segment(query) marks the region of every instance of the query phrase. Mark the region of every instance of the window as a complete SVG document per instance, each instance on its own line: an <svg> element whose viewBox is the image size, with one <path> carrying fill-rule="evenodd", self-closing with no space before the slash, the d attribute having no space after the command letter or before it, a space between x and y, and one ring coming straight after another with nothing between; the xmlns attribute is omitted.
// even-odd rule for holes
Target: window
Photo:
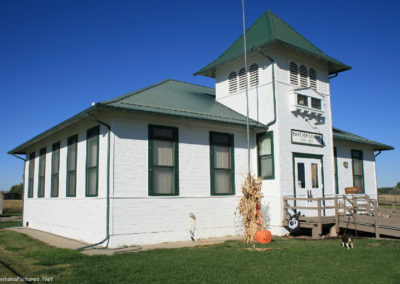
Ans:
<svg viewBox="0 0 400 284"><path fill-rule="evenodd" d="M178 148L178 128L173 127L149 125L149 195L179 195Z"/></svg>
<svg viewBox="0 0 400 284"><path fill-rule="evenodd" d="M310 68L309 73L310 87L315 90L317 89L317 78L316 71L312 68Z"/></svg>
<svg viewBox="0 0 400 284"><path fill-rule="evenodd" d="M311 166L311 180L312 188L319 188L318 175L318 164L312 163Z"/></svg>
<svg viewBox="0 0 400 284"><path fill-rule="evenodd" d="M301 65L300 68L300 86L303 87L307 87L308 85L308 75L307 68L303 65Z"/></svg>
<svg viewBox="0 0 400 284"><path fill-rule="evenodd" d="M231 195L235 194L234 179L234 156L233 135L224 133L210 132L210 158L211 180L211 195Z"/></svg>
<svg viewBox="0 0 400 284"><path fill-rule="evenodd" d="M51 197L58 197L59 193L59 171L60 151L60 142L59 142L52 144L52 160L51 187Z"/></svg>
<svg viewBox="0 0 400 284"><path fill-rule="evenodd" d="M247 69L244 68L240 69L239 74L239 90L242 90L246 88L247 82L246 74L246 70Z"/></svg>
<svg viewBox="0 0 400 284"><path fill-rule="evenodd" d="M274 166L273 143L273 132L268 132L266 133L261 133L257 134L257 140L258 162L258 176L264 179L274 179Z"/></svg>
<svg viewBox="0 0 400 284"><path fill-rule="evenodd" d="M334 147L334 157L335 173L335 184L336 194L339 194L339 190L338 177L338 172L337 155L337 149L338 148Z"/></svg>
<svg viewBox="0 0 400 284"><path fill-rule="evenodd" d="M298 85L298 74L299 76L298 68L297 64L295 62L291 62L290 65L290 83L293 85Z"/></svg>
<svg viewBox="0 0 400 284"><path fill-rule="evenodd" d="M249 71L250 83L250 87L258 86L259 82L258 65L254 63L254 64L251 65Z"/></svg>
<svg viewBox="0 0 400 284"><path fill-rule="evenodd" d="M297 97L297 104L303 106L308 106L308 97L303 95L298 94Z"/></svg>
<svg viewBox="0 0 400 284"><path fill-rule="evenodd" d="M28 186L28 198L32 198L33 196L34 177L35 165L35 152L34 152L29 155L29 169Z"/></svg>
<svg viewBox="0 0 400 284"><path fill-rule="evenodd" d="M88 130L87 131L87 139L86 144L87 148L86 167L86 196L98 196L98 177L99 143L99 125Z"/></svg>
<svg viewBox="0 0 400 284"><path fill-rule="evenodd" d="M237 90L237 76L236 71L235 73L234 71L229 74L229 93L235 93Z"/></svg>
<svg viewBox="0 0 400 284"><path fill-rule="evenodd" d="M38 193L38 197L44 197L45 193L45 176L46 158L46 148L42 148L41 150L40 148L39 165L39 178Z"/></svg>
<svg viewBox="0 0 400 284"><path fill-rule="evenodd" d="M321 110L321 100L316 98L311 98L311 107L315 109Z"/></svg>
<svg viewBox="0 0 400 284"><path fill-rule="evenodd" d="M364 181L363 160L363 155L362 151L357 150L353 150L351 151L353 170L353 186L358 188L360 191L360 193L364 193Z"/></svg>
<svg viewBox="0 0 400 284"><path fill-rule="evenodd" d="M71 197L75 197L76 195L76 177L77 155L77 149L78 135L74 135L74 136L69 137L67 143L68 144L67 149L67 173L66 192L66 196Z"/></svg>
<svg viewBox="0 0 400 284"><path fill-rule="evenodd" d="M305 188L305 167L304 163L298 163L297 166L297 178L298 186L300 186L300 188Z"/></svg>

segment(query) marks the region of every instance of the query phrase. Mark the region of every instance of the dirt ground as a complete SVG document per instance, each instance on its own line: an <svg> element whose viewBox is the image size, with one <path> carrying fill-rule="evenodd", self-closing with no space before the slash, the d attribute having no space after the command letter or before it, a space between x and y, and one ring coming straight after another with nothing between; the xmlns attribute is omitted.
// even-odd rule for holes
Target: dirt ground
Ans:
<svg viewBox="0 0 400 284"><path fill-rule="evenodd" d="M233 236L227 236L225 237L212 238L201 240L191 241L187 241L163 243L147 245L142 245L130 246L118 248L105 248L101 247L89 248L82 251L82 253L89 255L111 255L120 253L135 252L155 249L164 248L178 248L200 246L207 245L211 245L224 242L228 240L237 239ZM29 228L23 227L16 227L7 229L18 232L29 236L33 238L41 241L51 246L62 248L74 249L78 249L88 244L86 243L75 240L66 238L60 236L45 232Z"/></svg>

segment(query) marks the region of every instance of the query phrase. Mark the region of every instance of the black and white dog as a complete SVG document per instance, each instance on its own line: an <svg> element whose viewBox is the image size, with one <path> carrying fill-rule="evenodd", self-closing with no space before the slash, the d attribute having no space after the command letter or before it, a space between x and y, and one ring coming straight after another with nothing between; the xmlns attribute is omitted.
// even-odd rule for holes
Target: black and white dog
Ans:
<svg viewBox="0 0 400 284"><path fill-rule="evenodd" d="M290 215L288 223L288 231L289 231L291 235L296 235L300 230L300 226L299 219L301 212L297 212L295 210L293 215Z"/></svg>
<svg viewBox="0 0 400 284"><path fill-rule="evenodd" d="M341 235L342 245L343 247L347 247L348 251L350 247L353 248L354 246L353 240L353 236L349 235L351 234L343 233L345 234Z"/></svg>

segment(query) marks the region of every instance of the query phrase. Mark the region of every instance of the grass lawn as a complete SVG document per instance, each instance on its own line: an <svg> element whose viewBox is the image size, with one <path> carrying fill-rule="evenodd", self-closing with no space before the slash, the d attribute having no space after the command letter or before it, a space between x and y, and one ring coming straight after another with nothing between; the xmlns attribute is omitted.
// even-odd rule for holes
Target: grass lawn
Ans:
<svg viewBox="0 0 400 284"><path fill-rule="evenodd" d="M385 205L387 204L383 205L380 204L379 207L390 209L392 209L392 205ZM396 205L395 208L396 210L400 210L400 205Z"/></svg>
<svg viewBox="0 0 400 284"><path fill-rule="evenodd" d="M21 222L13 221L7 221L3 222L0 222L0 229L12 227L22 226L22 223Z"/></svg>
<svg viewBox="0 0 400 284"><path fill-rule="evenodd" d="M244 250L248 245L233 241L213 246L176 249L163 249L110 256L89 256L70 250L53 248L19 233L0 230L0 275L7 272L1 264L6 263L24 277L53 277L53 282L74 283L111 283L173 282L182 283L190 282L259 283L399 283L400 277L399 263L400 259L400 241L359 239L355 243L355 249L349 251L341 247L338 240L323 240L319 241L284 239L277 239L267 246L273 249L267 251L257 252Z"/></svg>
<svg viewBox="0 0 400 284"><path fill-rule="evenodd" d="M13 213L8 213L0 214L0 217L5 217L18 216L22 216L22 212L17 212Z"/></svg>

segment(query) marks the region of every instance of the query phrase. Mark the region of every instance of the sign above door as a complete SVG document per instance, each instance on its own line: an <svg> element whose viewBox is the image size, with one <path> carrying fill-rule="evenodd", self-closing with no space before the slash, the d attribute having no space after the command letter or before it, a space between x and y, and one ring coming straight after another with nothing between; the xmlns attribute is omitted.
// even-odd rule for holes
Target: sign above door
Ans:
<svg viewBox="0 0 400 284"><path fill-rule="evenodd" d="M324 146L323 135L319 133L308 132L304 131L296 130L292 129L291 132L291 140L292 144L308 145L313 146L323 147Z"/></svg>

